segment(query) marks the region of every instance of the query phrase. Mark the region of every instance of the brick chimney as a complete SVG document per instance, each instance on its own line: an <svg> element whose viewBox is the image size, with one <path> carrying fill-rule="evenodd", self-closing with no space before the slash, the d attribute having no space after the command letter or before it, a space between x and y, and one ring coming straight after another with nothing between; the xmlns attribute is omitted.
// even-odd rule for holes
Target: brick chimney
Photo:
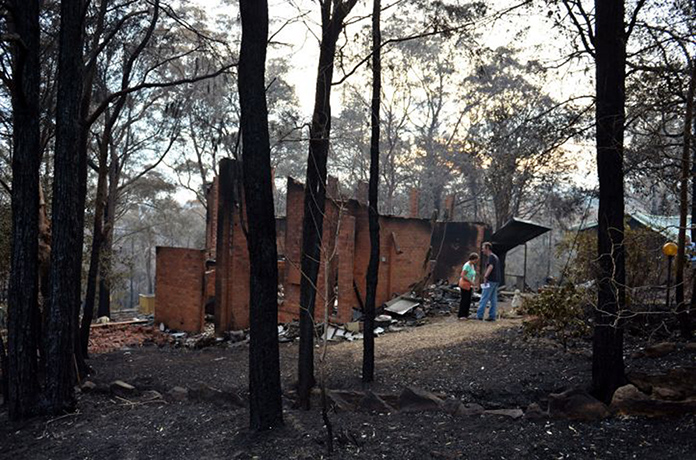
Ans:
<svg viewBox="0 0 696 460"><path fill-rule="evenodd" d="M419 218L419 208L420 190L416 188L411 188L410 193L410 206L409 217L414 218Z"/></svg>

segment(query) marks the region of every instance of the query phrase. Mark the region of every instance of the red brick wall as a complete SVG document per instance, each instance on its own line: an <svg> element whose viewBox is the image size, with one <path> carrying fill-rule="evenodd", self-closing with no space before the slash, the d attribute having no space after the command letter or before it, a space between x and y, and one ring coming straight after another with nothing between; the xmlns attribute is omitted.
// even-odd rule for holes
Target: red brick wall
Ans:
<svg viewBox="0 0 696 460"><path fill-rule="evenodd" d="M335 321L339 323L345 323L351 321L353 308L359 309L359 304L357 301L353 286L355 239L355 217L345 213L340 225L337 247L338 295L338 309Z"/></svg>
<svg viewBox="0 0 696 460"><path fill-rule="evenodd" d="M299 318L299 306L301 275L302 222L304 207L304 185L288 177L288 183L286 203L287 214L286 218L285 247L286 262L285 267L285 300L279 308L279 322L286 322ZM322 257L317 282L317 294L315 302L315 319L322 321L324 316L324 307L328 301L329 309L333 309L334 290L335 286L333 280L337 280L339 287L339 297L341 290L341 280L345 278L345 274L341 275L342 257L352 259L352 250L336 245L337 233L339 229L339 222L342 227L349 212L345 209L341 209L333 199L327 199L325 208L322 237ZM340 310L334 320L338 321L338 317L344 318L352 316L352 307L348 307L350 314ZM331 179L331 190L337 189L335 179ZM326 283L327 276L332 282Z"/></svg>
<svg viewBox="0 0 696 460"><path fill-rule="evenodd" d="M430 247L431 229L430 222L426 220L385 216L380 216L380 260L376 304L378 306L389 300L395 295L409 292L409 286L423 278L429 269L424 263ZM362 207L356 216L356 235L354 263L354 278L364 302L365 296L365 278L369 261L370 243L366 208Z"/></svg>
<svg viewBox="0 0 696 460"><path fill-rule="evenodd" d="M165 323L167 328L196 333L202 331L204 324L203 296L204 292L204 274L206 254L204 250L162 247L156 247L156 274L155 323Z"/></svg>
<svg viewBox="0 0 696 460"><path fill-rule="evenodd" d="M409 198L409 217L414 218L419 218L419 209L420 191L416 188L411 188Z"/></svg>
<svg viewBox="0 0 696 460"><path fill-rule="evenodd" d="M215 327L217 335L228 330L245 329L249 327L249 258L246 239L241 226L241 218L238 203L243 203L243 198L236 195L238 191L239 171L230 160L222 160L220 168L220 174L217 183L218 196L217 201L217 236L215 288L216 293L215 316ZM242 207L241 213L245 212Z"/></svg>
<svg viewBox="0 0 696 460"><path fill-rule="evenodd" d="M206 193L207 210L206 217L206 241L205 246L207 257L214 260L216 256L217 221L218 205L218 180L216 176Z"/></svg>

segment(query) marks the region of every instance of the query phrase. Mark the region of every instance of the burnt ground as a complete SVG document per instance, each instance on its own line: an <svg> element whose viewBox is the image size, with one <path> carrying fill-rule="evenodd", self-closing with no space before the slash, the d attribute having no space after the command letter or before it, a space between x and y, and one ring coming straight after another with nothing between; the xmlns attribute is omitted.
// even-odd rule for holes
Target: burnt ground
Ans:
<svg viewBox="0 0 696 460"><path fill-rule="evenodd" d="M325 432L317 402L309 413L291 408L298 342L280 344L285 406L285 427L266 433L253 433L248 431L248 410L217 400L187 399L177 403L166 394L174 385L191 388L201 383L247 398L248 346L244 343L195 350L153 346L118 351L95 356L90 362L96 372L91 378L101 389L116 378L131 383L142 392L138 397L119 398L104 390L79 394L79 412L59 418L38 418L22 423L9 423L6 412L0 412L0 459L232 459L236 458L301 459L326 458ZM336 438L335 458L382 459L474 458L481 459L640 458L681 459L696 458L696 416L665 419L613 418L598 422L514 419L493 415L456 417L440 412L374 414L356 411L330 414ZM591 362L588 342L581 342L568 352L549 341L523 338L520 320L505 319L494 323L471 321L459 322L447 316L423 326L381 336L376 341L376 382L370 389L379 394L398 394L407 384L467 402L476 402L487 409L522 408L535 401L545 408L547 394L589 384ZM359 379L363 342L330 343L327 352L327 387L334 389L363 389ZM630 358L630 343L627 352L627 369L651 370L694 364L694 355L682 350L659 359ZM165 396L159 399L151 389Z"/></svg>

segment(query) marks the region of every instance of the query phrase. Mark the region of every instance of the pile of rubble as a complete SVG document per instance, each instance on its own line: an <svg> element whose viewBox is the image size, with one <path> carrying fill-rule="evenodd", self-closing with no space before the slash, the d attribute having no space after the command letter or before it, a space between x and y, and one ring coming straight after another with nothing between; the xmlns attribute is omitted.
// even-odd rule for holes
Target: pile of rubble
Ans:
<svg viewBox="0 0 696 460"><path fill-rule="evenodd" d="M171 337L167 334L162 333L159 329L151 325L139 323L127 323L106 323L97 327L92 327L90 335L89 346L89 352L93 354L106 353L119 350L125 347L139 347L149 345L155 345L162 346L171 342Z"/></svg>

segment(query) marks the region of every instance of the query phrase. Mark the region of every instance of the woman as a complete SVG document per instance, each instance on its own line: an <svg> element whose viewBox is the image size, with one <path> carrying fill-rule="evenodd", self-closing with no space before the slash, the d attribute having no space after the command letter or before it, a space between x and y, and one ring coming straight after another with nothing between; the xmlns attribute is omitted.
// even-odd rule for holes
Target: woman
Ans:
<svg viewBox="0 0 696 460"><path fill-rule="evenodd" d="M473 286L476 276L476 271L475 266L480 257L475 253L471 253L468 260L464 265L460 276L459 285L461 292L460 306L458 314L459 320L467 320L470 313L471 300L473 290Z"/></svg>

